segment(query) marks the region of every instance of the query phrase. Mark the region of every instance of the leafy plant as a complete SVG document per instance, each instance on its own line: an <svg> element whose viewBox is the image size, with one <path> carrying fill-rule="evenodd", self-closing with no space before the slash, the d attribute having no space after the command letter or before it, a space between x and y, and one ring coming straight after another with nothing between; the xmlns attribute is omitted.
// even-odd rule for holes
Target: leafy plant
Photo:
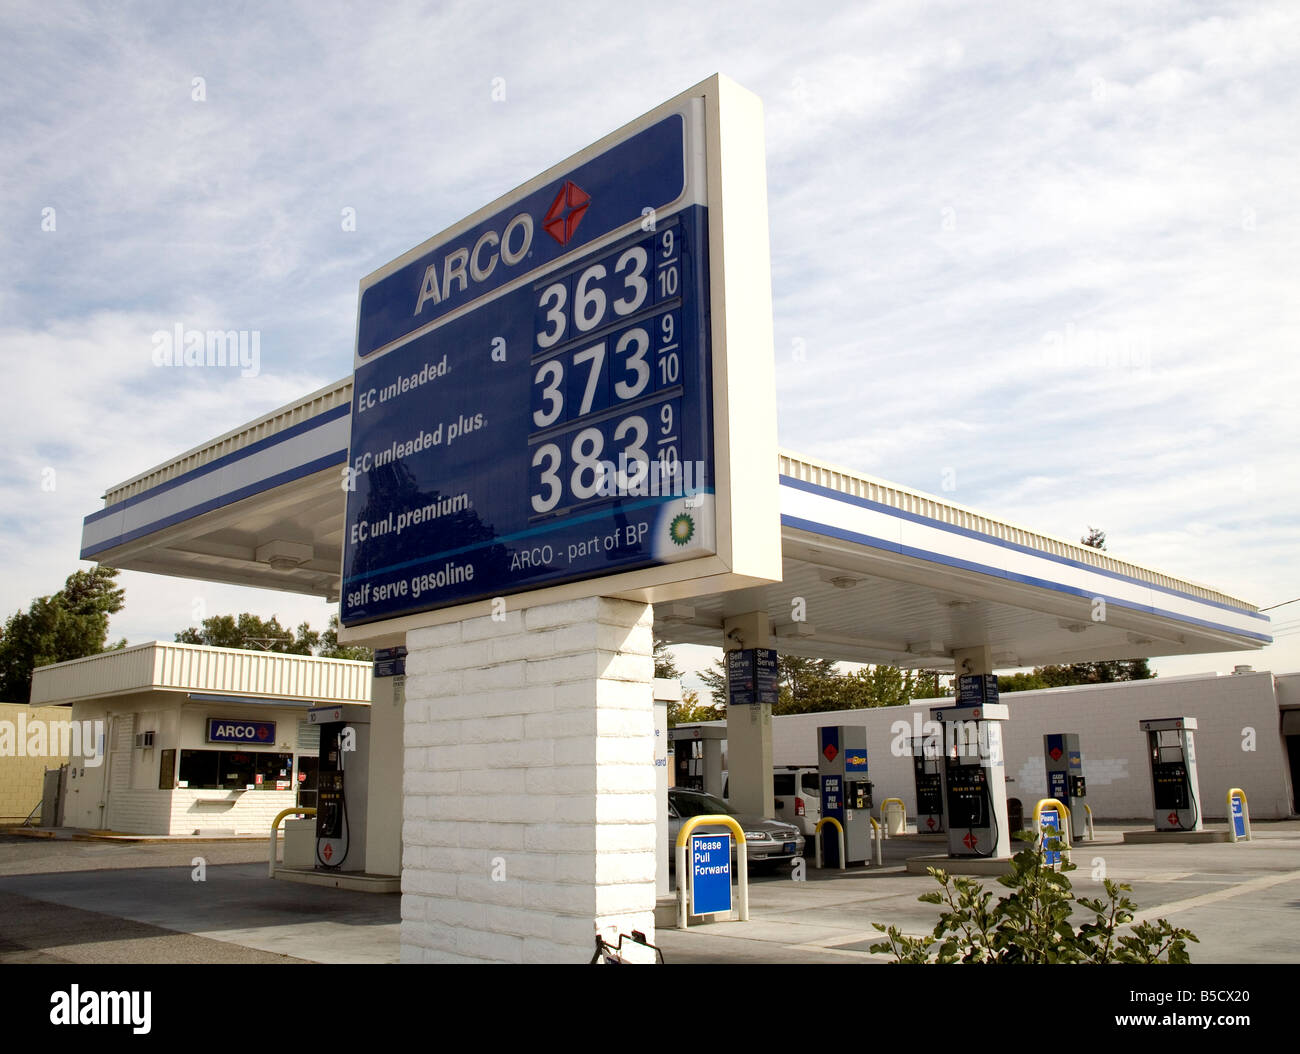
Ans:
<svg viewBox="0 0 1300 1054"><path fill-rule="evenodd" d="M1136 923L1126 934L1121 930L1136 918L1137 905L1125 895L1132 887L1104 879L1105 898L1075 897L1067 873L1077 868L1063 858L1058 871L1046 863L1046 851L1059 849L1059 839L1048 836L1046 847L1030 832L1016 834L1030 843L1012 859L1010 872L997 880L1013 891L993 904L993 894L972 878L951 876L939 868L926 869L942 889L921 894L919 901L945 907L930 939L905 935L896 926L872 925L888 939L870 947L873 952L892 953L897 963L1190 963L1186 941L1199 942L1189 930L1174 927L1165 919ZM1076 929L1072 920L1076 904L1094 916Z"/></svg>

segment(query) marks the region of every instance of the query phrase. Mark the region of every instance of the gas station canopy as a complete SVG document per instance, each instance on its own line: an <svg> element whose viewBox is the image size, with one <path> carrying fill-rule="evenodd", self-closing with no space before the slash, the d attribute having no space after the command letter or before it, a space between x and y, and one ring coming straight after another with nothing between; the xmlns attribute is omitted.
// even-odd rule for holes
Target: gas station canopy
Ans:
<svg viewBox="0 0 1300 1054"><path fill-rule="evenodd" d="M1270 644L1269 621L1254 606L1214 590L903 487L782 451L778 458L784 582L761 587L655 606L656 632L669 642L720 646L723 619L748 612L768 611L781 653L927 669L951 669L954 649L989 646L996 667L1245 650ZM350 377L320 390L108 489L103 510L85 517L81 557L118 568L337 598L344 538L345 492L352 386Z"/></svg>

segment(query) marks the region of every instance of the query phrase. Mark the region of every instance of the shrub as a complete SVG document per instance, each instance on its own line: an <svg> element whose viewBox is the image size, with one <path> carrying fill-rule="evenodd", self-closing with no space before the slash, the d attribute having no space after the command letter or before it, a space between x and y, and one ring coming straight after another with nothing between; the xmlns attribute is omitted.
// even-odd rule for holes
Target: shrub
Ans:
<svg viewBox="0 0 1300 1054"><path fill-rule="evenodd" d="M1126 933L1117 932L1134 920L1138 906L1125 895L1132 887L1104 879L1105 898L1075 897L1067 873L1077 868L1063 859L1059 871L1046 864L1044 845L1030 832L1016 835L1031 842L1013 858L1011 871L997 880L1012 891L993 904L993 894L972 878L950 876L941 869L927 868L942 889L921 894L919 901L946 907L930 938L905 936L896 926L872 925L888 939L870 947L873 952L892 953L897 963L1190 963L1186 941L1199 942L1190 931L1172 926L1166 919L1137 923ZM1072 918L1076 904L1095 916L1075 929Z"/></svg>

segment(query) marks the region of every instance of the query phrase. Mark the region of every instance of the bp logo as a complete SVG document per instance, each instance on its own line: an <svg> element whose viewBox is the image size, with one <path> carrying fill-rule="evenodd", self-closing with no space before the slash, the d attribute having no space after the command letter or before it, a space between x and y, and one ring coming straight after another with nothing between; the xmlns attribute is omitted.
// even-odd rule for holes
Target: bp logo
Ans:
<svg viewBox="0 0 1300 1054"><path fill-rule="evenodd" d="M690 515L683 513L673 519L669 527L669 536L672 542L679 546L684 546L690 541L695 532L695 524L693 519Z"/></svg>

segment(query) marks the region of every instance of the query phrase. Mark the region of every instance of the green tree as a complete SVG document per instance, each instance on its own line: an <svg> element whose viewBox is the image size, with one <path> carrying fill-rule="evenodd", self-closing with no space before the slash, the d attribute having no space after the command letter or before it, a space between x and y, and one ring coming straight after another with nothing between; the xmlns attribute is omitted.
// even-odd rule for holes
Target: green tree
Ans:
<svg viewBox="0 0 1300 1054"><path fill-rule="evenodd" d="M929 698L939 692L937 675L918 674L885 664L864 667L852 674L841 673L832 660L783 655L778 658L779 692L778 700L773 706L773 715L812 713L906 704L911 698ZM700 677L711 694L715 705L725 708L727 696L725 660L716 660L710 669L701 672Z"/></svg>
<svg viewBox="0 0 1300 1054"><path fill-rule="evenodd" d="M364 661L373 661L373 652L372 648L356 645L340 645L338 641L338 633L340 626L339 617L336 612L330 616L327 628L320 636L320 645L317 655L324 658L334 658Z"/></svg>
<svg viewBox="0 0 1300 1054"><path fill-rule="evenodd" d="M1038 670L1028 673L1018 673L998 677L998 688L1000 693L1009 693L1023 691L1044 689L1052 686L1043 677Z"/></svg>
<svg viewBox="0 0 1300 1054"><path fill-rule="evenodd" d="M1041 687L1057 687L1149 679L1156 677L1145 659L1076 663L1065 665L1050 665L1035 668L1032 675L1042 682Z"/></svg>
<svg viewBox="0 0 1300 1054"><path fill-rule="evenodd" d="M779 699L773 710L774 714L810 712L817 709L836 709L825 703L837 694L841 687L835 683L840 677L831 660L806 658L790 655L782 655L778 657ZM701 672L699 676L711 694L715 706L725 707L727 703L727 680L725 659L715 660L710 669Z"/></svg>
<svg viewBox="0 0 1300 1054"><path fill-rule="evenodd" d="M653 642L654 674L655 678L663 678L680 680L682 674L676 663L667 643L656 635Z"/></svg>
<svg viewBox="0 0 1300 1054"><path fill-rule="evenodd" d="M916 677L912 671L904 671L897 667L886 664L877 664L857 671L854 677L861 682L866 690L867 700L864 704L869 707L876 707L906 705L912 698L918 697L918 685Z"/></svg>
<svg viewBox="0 0 1300 1054"><path fill-rule="evenodd" d="M697 692L691 689L685 689L681 702L670 702L668 708L668 727L675 727L680 724L687 724L725 719L725 712L708 703L701 703Z"/></svg>
<svg viewBox="0 0 1300 1054"><path fill-rule="evenodd" d="M320 644L320 636L305 622L299 626L295 635L282 626L275 615L266 620L249 612L238 616L222 615L212 616L203 620L199 628L189 627L175 634L175 642L208 646L301 655L311 655Z"/></svg>
<svg viewBox="0 0 1300 1054"><path fill-rule="evenodd" d="M912 696L916 683L912 673L887 664L868 665L850 674L840 673L831 665L828 673L820 669L805 677L797 695L794 690L783 691L781 700L774 708L774 714L789 714L846 710L905 704Z"/></svg>
<svg viewBox="0 0 1300 1054"><path fill-rule="evenodd" d="M336 614L331 616L325 633L316 632L304 621L293 634L280 624L276 615L265 620L251 613L243 613L238 616L220 615L207 618L197 627L189 627L175 634L175 640L180 643L297 655L355 659L371 662L374 653L369 648L340 645L338 641L339 622Z"/></svg>
<svg viewBox="0 0 1300 1054"><path fill-rule="evenodd" d="M914 686L912 698L920 699L925 698L943 698L951 693L948 686L944 685L941 680L943 674L937 670L920 670L914 672L913 679Z"/></svg>
<svg viewBox="0 0 1300 1054"><path fill-rule="evenodd" d="M83 657L106 650L109 617L124 607L124 590L116 584L118 569L97 565L89 570L79 570L67 577L63 589L52 595L34 599L27 612L18 611L8 618L0 637L0 700L27 703L30 699L32 672L36 667ZM111 647L125 647L124 638Z"/></svg>
<svg viewBox="0 0 1300 1054"><path fill-rule="evenodd" d="M814 712L841 708L836 704L844 699L843 685L838 683L841 678L832 660L807 658L793 655L782 655L778 657L779 699L773 710L774 714Z"/></svg>
<svg viewBox="0 0 1300 1054"><path fill-rule="evenodd" d="M701 671L698 676L710 694L714 707L725 708L727 701L727 681L725 663L723 659L715 660L709 669Z"/></svg>

